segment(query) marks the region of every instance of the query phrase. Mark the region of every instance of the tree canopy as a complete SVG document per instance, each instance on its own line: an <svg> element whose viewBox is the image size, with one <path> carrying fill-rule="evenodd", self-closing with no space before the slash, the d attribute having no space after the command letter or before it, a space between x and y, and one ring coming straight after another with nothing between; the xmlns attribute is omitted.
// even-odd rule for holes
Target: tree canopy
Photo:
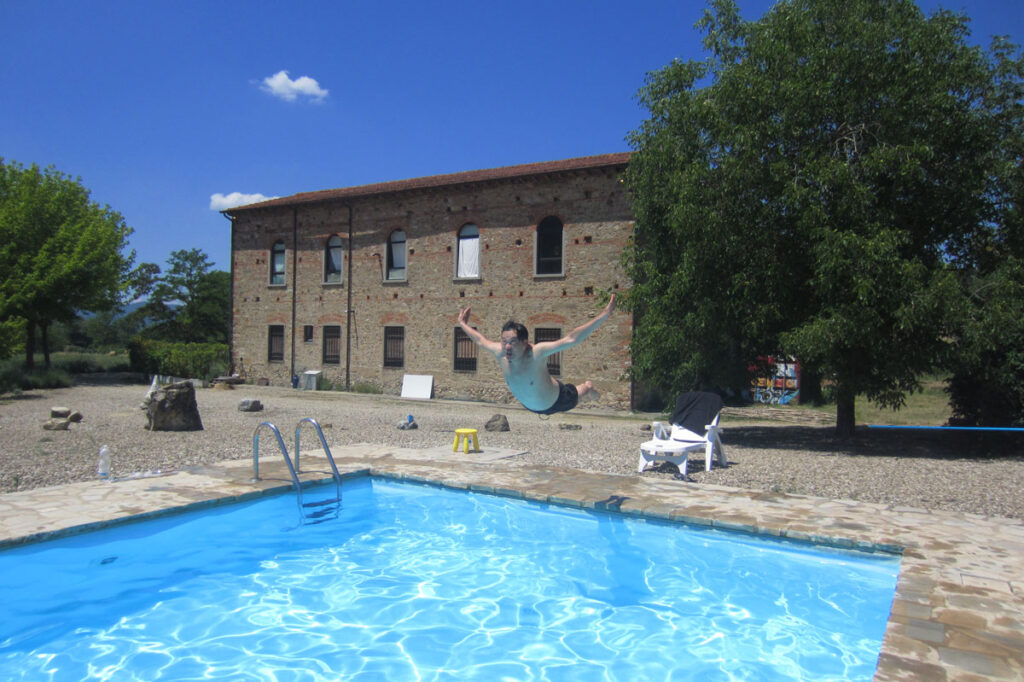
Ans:
<svg viewBox="0 0 1024 682"><path fill-rule="evenodd" d="M108 310L118 302L135 254L125 253L131 230L119 214L90 200L88 191L78 179L73 179L51 167L41 171L35 164L27 168L15 163L5 163L0 161L0 321L23 320L26 334L26 365L33 367L36 329L40 330L47 366L50 360L46 333L51 323L71 321L79 311Z"/></svg>
<svg viewBox="0 0 1024 682"><path fill-rule="evenodd" d="M163 275L155 265L143 264L138 270L145 270L149 281L139 287L149 293L147 303L134 314L147 319L150 325L145 332L146 336L174 341L227 343L230 321L230 274L224 271L212 270L213 264L204 252L198 249L172 251L168 261L168 270Z"/></svg>
<svg viewBox="0 0 1024 682"><path fill-rule="evenodd" d="M911 0L781 0L757 22L743 21L733 0L713 0L700 23L709 55L705 61L676 61L650 75L638 96L651 115L629 138L635 150L626 175L634 197L635 245L628 266L635 283L629 297L638 319L632 347L635 377L674 392L699 388L738 389L747 382L747 369L760 355L789 354L835 383L838 433L849 436L854 426L854 397L862 392L879 404L898 407L922 374L948 361L957 323L966 275L1006 244L1020 241L1021 57L1003 40L987 51L967 44L968 18L943 10L926 17Z"/></svg>

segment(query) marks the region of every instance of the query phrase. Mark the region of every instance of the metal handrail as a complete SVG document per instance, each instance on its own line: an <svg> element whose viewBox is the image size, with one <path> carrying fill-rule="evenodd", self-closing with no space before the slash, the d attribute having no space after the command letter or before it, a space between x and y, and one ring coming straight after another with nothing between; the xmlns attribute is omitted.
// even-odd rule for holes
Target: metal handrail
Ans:
<svg viewBox="0 0 1024 682"><path fill-rule="evenodd" d="M302 487L297 475L296 469L293 465L282 437L277 427L270 422L265 422L258 424L253 433L253 477L250 482L255 482L260 481L258 467L258 455L259 433L261 427L266 426L270 428L275 436L287 466L298 496L298 502L301 514L302 504Z"/></svg>
<svg viewBox="0 0 1024 682"><path fill-rule="evenodd" d="M336 486L337 497L340 502L341 496L341 477L321 427L317 421L311 417L304 417L297 423L295 431L295 462L296 470L301 471L300 466L300 434L302 423L307 422L313 425L319 438L326 456L331 467Z"/></svg>
<svg viewBox="0 0 1024 682"><path fill-rule="evenodd" d="M319 436L331 468L336 487L336 502L341 503L341 477L320 426L313 418L305 417L298 422L295 432L295 461L294 466L279 430L273 423L264 421L258 424L253 433L253 477L249 482L257 482L261 480L259 476L259 441L260 429L265 426L269 428L275 436L284 459L297 494L297 499L301 517L305 518L302 485L299 479L300 431L303 422L310 422L315 428Z"/></svg>

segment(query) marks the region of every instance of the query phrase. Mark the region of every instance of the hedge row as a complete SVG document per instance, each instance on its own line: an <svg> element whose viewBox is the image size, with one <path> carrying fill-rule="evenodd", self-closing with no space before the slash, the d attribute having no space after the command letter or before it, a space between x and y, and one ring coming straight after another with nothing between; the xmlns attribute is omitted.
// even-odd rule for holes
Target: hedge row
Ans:
<svg viewBox="0 0 1024 682"><path fill-rule="evenodd" d="M200 379L211 379L226 373L229 366L229 348L228 344L204 343L188 343L168 342L144 339L135 339L129 345L129 358L132 371L153 374L169 375L178 377Z"/></svg>

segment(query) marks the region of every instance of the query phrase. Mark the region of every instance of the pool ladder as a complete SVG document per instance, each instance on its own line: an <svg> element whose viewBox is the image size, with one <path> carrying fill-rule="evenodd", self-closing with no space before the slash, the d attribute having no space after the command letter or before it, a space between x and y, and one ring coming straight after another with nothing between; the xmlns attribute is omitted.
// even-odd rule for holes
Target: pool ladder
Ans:
<svg viewBox="0 0 1024 682"><path fill-rule="evenodd" d="M331 518L336 518L342 499L340 475L319 423L311 417L304 417L298 422L295 429L295 455L293 463L278 428L271 422L261 422L255 429L253 435L253 482L260 481L258 465L260 429L267 426L275 436L297 493L297 500L301 517L304 522L311 520L316 523ZM312 424L318 435L331 468L335 485L335 498L308 502L303 502L303 487L298 477L300 471L300 434L302 425L307 422ZM311 514L306 512L310 509L315 509Z"/></svg>

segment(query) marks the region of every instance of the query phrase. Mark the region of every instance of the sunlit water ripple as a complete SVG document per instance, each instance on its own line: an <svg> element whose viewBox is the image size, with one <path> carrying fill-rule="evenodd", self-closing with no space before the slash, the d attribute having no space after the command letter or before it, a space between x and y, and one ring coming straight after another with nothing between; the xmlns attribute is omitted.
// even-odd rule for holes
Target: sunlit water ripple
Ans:
<svg viewBox="0 0 1024 682"><path fill-rule="evenodd" d="M423 486L365 479L345 483L343 509L336 520L312 526L299 526L292 495L130 525L0 553L0 678L12 680L553 680L869 680L873 674L894 590L898 559L861 555L722 533Z"/></svg>

